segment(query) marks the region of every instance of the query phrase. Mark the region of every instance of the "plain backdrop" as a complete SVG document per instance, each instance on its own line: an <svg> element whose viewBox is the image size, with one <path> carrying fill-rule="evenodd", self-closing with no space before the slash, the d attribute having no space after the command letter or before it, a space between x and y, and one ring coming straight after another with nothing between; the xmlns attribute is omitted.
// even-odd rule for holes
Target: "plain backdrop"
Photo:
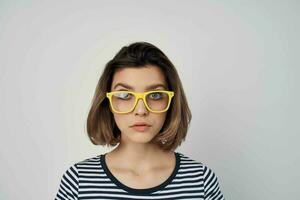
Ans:
<svg viewBox="0 0 300 200"><path fill-rule="evenodd" d="M88 139L85 126L87 116L98 79L105 65L117 52L123 46L138 41L147 41L157 46L169 57L176 67L183 84L193 116L187 137L183 144L176 150L212 168L219 178L220 186L226 199L235 200L300 199L299 184L300 155L299 144L299 101L299 34L299 1L245 1L195 1L143 1L139 0L129 1L104 0L92 1L15 1L1 0L0 5L0 192L0 200L29 199L54 199L63 173L73 163L110 151L107 147L93 145Z"/></svg>

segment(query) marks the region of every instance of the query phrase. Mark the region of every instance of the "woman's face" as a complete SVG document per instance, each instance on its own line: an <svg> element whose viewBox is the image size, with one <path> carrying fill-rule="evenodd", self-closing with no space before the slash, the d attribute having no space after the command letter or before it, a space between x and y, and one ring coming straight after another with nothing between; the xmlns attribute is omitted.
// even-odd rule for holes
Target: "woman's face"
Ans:
<svg viewBox="0 0 300 200"><path fill-rule="evenodd" d="M139 99L136 106L132 112L125 114L121 114L113 113L115 121L117 125L121 132L122 141L127 141L137 143L148 143L158 134L162 127L166 118L166 112L160 113L154 113L149 111L144 104L143 100ZM111 91L117 91L121 90L123 91L144 92L152 90L167 90L167 84L163 73L159 67L151 65L147 65L147 67L137 68L125 68L117 70L114 74L112 82ZM151 126L143 130L138 130L131 126L138 122L145 122ZM148 89L151 86L160 84L163 86L158 86L154 88Z"/></svg>

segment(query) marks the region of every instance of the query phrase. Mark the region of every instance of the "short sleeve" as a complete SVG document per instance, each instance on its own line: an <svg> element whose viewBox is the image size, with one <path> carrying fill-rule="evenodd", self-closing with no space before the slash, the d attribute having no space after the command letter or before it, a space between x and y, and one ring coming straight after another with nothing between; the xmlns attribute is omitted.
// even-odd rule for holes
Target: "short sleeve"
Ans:
<svg viewBox="0 0 300 200"><path fill-rule="evenodd" d="M55 200L77 200L78 198L78 182L79 184L78 177L78 172L76 164L74 164L66 170L61 179L61 180L58 191L56 195Z"/></svg>
<svg viewBox="0 0 300 200"><path fill-rule="evenodd" d="M224 196L223 195L219 186L218 178L214 172L209 167L205 166L204 167L203 173L204 179L204 199L207 200L225 200Z"/></svg>

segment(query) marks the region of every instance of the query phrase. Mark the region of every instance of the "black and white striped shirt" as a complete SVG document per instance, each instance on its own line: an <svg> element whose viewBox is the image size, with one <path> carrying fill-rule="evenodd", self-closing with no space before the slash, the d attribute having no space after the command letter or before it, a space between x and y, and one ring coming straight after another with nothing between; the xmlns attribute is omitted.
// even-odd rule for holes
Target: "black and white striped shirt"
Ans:
<svg viewBox="0 0 300 200"><path fill-rule="evenodd" d="M174 152L176 159L176 165L172 173L169 178L159 185L151 188L143 189L139 189L131 188L123 184L111 173L106 164L105 159L106 154L102 154L95 157L86 159L71 166L66 170L62 177L58 191L54 200L69 199L107 199L111 200L130 199L140 200L143 199L173 199L186 199L215 200L225 200L220 189L217 176L211 169L200 162L198 162L179 152Z"/></svg>

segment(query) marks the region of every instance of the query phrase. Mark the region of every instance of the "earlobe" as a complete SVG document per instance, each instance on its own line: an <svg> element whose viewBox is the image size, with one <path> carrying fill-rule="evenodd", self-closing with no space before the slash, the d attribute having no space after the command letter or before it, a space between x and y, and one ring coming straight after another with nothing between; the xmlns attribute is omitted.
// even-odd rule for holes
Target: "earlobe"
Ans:
<svg viewBox="0 0 300 200"><path fill-rule="evenodd" d="M162 140L161 143L164 144L168 141L166 140Z"/></svg>

